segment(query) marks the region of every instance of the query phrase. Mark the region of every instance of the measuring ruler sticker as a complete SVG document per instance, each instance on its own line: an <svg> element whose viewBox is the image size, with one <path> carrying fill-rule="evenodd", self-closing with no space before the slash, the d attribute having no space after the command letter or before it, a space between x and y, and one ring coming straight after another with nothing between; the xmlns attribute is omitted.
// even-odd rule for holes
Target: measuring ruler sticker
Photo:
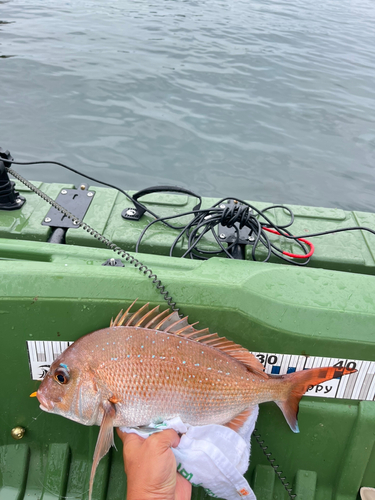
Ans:
<svg viewBox="0 0 375 500"><path fill-rule="evenodd" d="M27 346L31 379L34 380L43 380L48 371L51 364L72 342L68 342L62 341L63 342L49 341L27 341Z"/></svg>
<svg viewBox="0 0 375 500"><path fill-rule="evenodd" d="M366 385L368 381L369 388L367 393L366 400L373 400L372 395L375 395L375 362L372 362L369 369L368 374L369 377L367 381L366 379Z"/></svg>
<svg viewBox="0 0 375 500"><path fill-rule="evenodd" d="M274 375L281 375L323 366L336 366L357 369L356 373L333 379L308 389L305 395L309 396L331 398L359 400L375 400L375 361L366 361L351 359L321 357L259 352L252 352L263 365L267 374ZM52 362L73 342L60 341L27 341L27 346L30 370L31 380L42 380L47 373Z"/></svg>
<svg viewBox="0 0 375 500"><path fill-rule="evenodd" d="M317 397L336 398L339 385L343 377L339 379L332 379L328 381L322 383L308 389L306 395L309 395ZM324 366L334 366L336 359L328 358L321 358L321 357L314 360L312 368L316 368Z"/></svg>
<svg viewBox="0 0 375 500"><path fill-rule="evenodd" d="M358 399L360 399L359 396L362 389L365 386L364 381L367 374L370 363L369 361L363 361L361 364L361 368L358 374L355 385L354 384L353 394L353 398Z"/></svg>
<svg viewBox="0 0 375 500"><path fill-rule="evenodd" d="M345 390L343 396L343 398L348 398L350 394L354 394L354 391L356 383L358 379L359 373L360 375L361 371L362 362L357 360L355 361L356 365L356 369L360 371L358 371L350 376L347 381ZM352 399L358 399L356 398L352 397L354 398Z"/></svg>
<svg viewBox="0 0 375 500"><path fill-rule="evenodd" d="M291 355L284 355L280 365L280 375L283 375L287 373L288 369L289 366L293 366L290 363L290 361Z"/></svg>
<svg viewBox="0 0 375 500"><path fill-rule="evenodd" d="M317 385L309 389L305 394L307 396L344 399L369 400L375 400L375 361L364 361L352 359L320 357L316 356L303 356L273 353L256 352L252 352L265 367L265 372L269 374L282 375L298 371L325 366L331 366L346 367L359 370L356 373L343 376Z"/></svg>
<svg viewBox="0 0 375 500"><path fill-rule="evenodd" d="M330 380L317 385L312 388L308 389L308 395L319 397L339 398L338 393L339 387L344 383L344 387L350 375L346 375L346 376ZM339 358L328 358L316 357L312 365L313 368L327 366L344 366Z"/></svg>

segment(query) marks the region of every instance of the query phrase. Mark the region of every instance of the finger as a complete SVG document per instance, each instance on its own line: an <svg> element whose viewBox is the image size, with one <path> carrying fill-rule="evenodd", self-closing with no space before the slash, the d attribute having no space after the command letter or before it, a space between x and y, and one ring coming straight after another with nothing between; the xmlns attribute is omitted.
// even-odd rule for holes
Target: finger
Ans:
<svg viewBox="0 0 375 500"><path fill-rule="evenodd" d="M185 500L189 500L191 499L192 491L192 484L179 473L177 473L176 476L176 488L175 499Z"/></svg>
<svg viewBox="0 0 375 500"><path fill-rule="evenodd" d="M167 450L169 448L176 448L180 442L180 438L178 434L174 429L168 429L161 432L156 433L149 437L150 443L155 444L163 451Z"/></svg>
<svg viewBox="0 0 375 500"><path fill-rule="evenodd" d="M116 430L118 435L122 441L123 443L124 455L130 453L132 453L136 451L141 447L145 440L145 439L134 433L129 433L121 431L118 427Z"/></svg>

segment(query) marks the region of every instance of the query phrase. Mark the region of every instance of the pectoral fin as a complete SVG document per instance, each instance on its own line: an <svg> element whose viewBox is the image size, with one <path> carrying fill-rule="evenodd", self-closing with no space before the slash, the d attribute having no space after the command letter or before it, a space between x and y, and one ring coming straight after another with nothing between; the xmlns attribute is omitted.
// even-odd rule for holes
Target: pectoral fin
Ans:
<svg viewBox="0 0 375 500"><path fill-rule="evenodd" d="M255 408L251 407L242 412L236 416L229 422L225 425L233 430L237 432L242 427L249 417Z"/></svg>
<svg viewBox="0 0 375 500"><path fill-rule="evenodd" d="M104 409L103 417L94 453L89 485L89 500L91 500L93 484L96 471L98 465L102 457L109 451L110 447L114 445L113 424L116 412L114 405L111 402L107 401L103 403L103 411Z"/></svg>

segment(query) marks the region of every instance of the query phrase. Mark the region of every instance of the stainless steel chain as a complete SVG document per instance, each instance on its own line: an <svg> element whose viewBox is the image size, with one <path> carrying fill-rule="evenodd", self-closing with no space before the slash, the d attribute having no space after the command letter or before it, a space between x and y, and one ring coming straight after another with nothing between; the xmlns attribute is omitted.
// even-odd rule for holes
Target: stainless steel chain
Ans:
<svg viewBox="0 0 375 500"><path fill-rule="evenodd" d="M282 477L283 472L280 470L278 470L280 466L274 463L277 459L271 458L272 453L268 451L268 447L264 445L264 440L261 440L261 436L258 430L255 428L253 432L253 435L263 452L274 471L276 475L279 479L287 492L289 497L293 500L295 499L297 495L292 493L292 488L289 488L290 485L289 482L286 482L286 476Z"/></svg>
<svg viewBox="0 0 375 500"><path fill-rule="evenodd" d="M135 267L146 276L150 279L172 310L178 313L180 309L176 307L176 303L158 277L149 267L142 263L140 261L94 229L86 223L82 221L40 190L26 179L16 172L11 168L7 168L8 172L44 200L67 217L72 220L77 227L81 227L117 254Z"/></svg>
<svg viewBox="0 0 375 500"><path fill-rule="evenodd" d="M86 223L82 221L40 190L26 179L16 172L11 168L7 168L8 172L44 200L67 217L73 220L77 227L81 227L94 237L135 267L151 280L171 309L179 313L180 310L170 296L159 278L152 271L149 267L142 263L128 252L122 249L114 243L94 229ZM282 471L278 471L279 465L275 464L275 459L270 458L272 453L267 452L268 446L263 446L264 442L256 428L254 430L253 435L282 484L287 492L289 497L293 500L297 497L292 492L292 488L288 488L289 484L285 477L281 477Z"/></svg>

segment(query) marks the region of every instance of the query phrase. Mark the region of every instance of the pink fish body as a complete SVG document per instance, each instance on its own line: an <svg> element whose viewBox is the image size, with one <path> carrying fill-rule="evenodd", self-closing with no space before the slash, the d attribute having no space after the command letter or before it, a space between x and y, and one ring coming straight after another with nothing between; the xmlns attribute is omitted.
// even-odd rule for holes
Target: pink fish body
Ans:
<svg viewBox="0 0 375 500"><path fill-rule="evenodd" d="M160 312L158 307L149 311L147 304L133 314L129 313L130 307L123 315L119 315L109 328L96 331L81 338L72 345L55 360L37 392L37 396L43 410L61 415L86 425L101 425L95 452L90 491L97 463L108 450L113 441L113 427L121 426L134 427L145 426L179 416L182 421L191 425L226 424L235 429L241 426L255 404L274 400L279 406L293 431L298 432L297 416L299 400L309 386L356 371L335 367L314 369L283 376L268 376L260 362L244 348L205 330L197 330L187 322L187 318L180 319L177 313Z"/></svg>
<svg viewBox="0 0 375 500"><path fill-rule="evenodd" d="M184 421L192 425L201 425L213 423L224 424L250 406L275 398L267 378L249 371L244 364L224 352L193 340L185 339L173 334L137 327L114 327L93 332L78 340L54 362L48 375L38 390L38 396L47 410L87 425L100 425L103 417L102 400L115 400L116 415L113 426L145 426L178 416ZM65 375L69 382L60 385L53 375L56 371ZM279 383L279 391L283 393L283 385Z"/></svg>

